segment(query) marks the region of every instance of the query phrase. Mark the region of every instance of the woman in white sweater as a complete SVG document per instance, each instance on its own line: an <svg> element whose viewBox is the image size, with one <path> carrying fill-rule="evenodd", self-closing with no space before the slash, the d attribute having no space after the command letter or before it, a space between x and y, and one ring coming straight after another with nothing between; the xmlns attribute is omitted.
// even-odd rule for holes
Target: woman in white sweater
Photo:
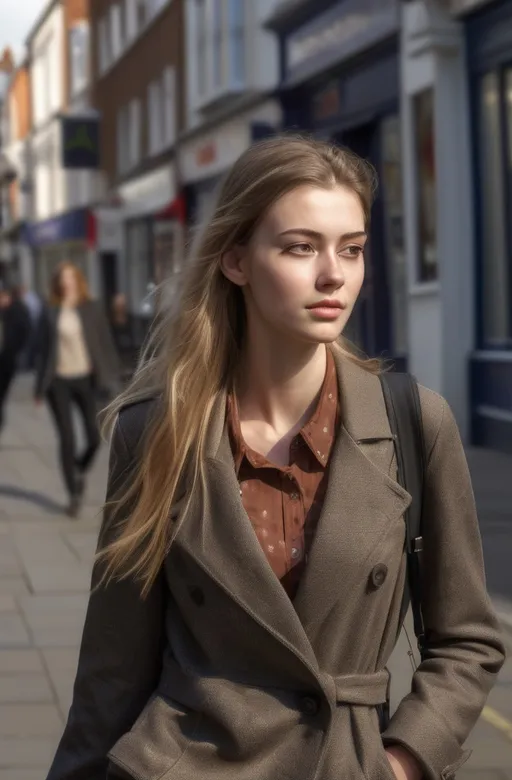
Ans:
<svg viewBox="0 0 512 780"><path fill-rule="evenodd" d="M85 473L90 468L100 443L96 414L96 389L115 390L119 374L119 362L106 316L101 306L91 300L86 280L80 269L69 262L57 267L52 282L50 305L44 314L41 331L41 346L35 393L37 402L46 397L56 425L60 443L60 458L64 479L69 496L68 514L74 518L78 513L85 486ZM77 456L72 415L73 404L77 407L82 416L86 440L85 450Z"/></svg>

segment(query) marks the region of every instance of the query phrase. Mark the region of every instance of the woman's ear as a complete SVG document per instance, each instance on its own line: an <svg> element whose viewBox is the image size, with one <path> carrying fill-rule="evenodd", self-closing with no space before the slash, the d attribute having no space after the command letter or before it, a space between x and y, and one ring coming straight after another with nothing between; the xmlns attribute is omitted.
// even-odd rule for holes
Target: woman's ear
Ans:
<svg viewBox="0 0 512 780"><path fill-rule="evenodd" d="M247 276L245 270L245 255L243 250L240 246L236 246L223 254L220 265L222 272L226 278L239 287L245 286L248 282Z"/></svg>

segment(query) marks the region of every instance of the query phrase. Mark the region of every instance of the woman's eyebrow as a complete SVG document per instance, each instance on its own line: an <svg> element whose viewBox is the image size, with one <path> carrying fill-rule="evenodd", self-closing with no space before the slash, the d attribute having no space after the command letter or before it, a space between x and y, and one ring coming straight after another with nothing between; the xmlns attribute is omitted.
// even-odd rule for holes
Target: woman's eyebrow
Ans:
<svg viewBox="0 0 512 780"><path fill-rule="evenodd" d="M281 236L292 234L298 235L298 234L316 239L322 239L323 235L317 231L305 228L293 228L284 231L279 234ZM354 231L343 234L340 238L343 240L348 240L367 237L367 233L364 231Z"/></svg>

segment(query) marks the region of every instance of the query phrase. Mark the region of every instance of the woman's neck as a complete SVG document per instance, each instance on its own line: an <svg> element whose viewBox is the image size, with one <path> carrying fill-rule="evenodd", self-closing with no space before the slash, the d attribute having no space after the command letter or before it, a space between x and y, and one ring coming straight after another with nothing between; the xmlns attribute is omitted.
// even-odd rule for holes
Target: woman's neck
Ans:
<svg viewBox="0 0 512 780"><path fill-rule="evenodd" d="M310 415L312 406L320 391L324 380L326 368L326 347L322 344L291 344L288 340L281 345L276 342L275 335L271 338L272 344L265 344L261 341L249 340L241 367L240 378L237 385L237 397L241 421L261 421L271 426L278 435L284 436L292 429L303 424Z"/></svg>
<svg viewBox="0 0 512 780"><path fill-rule="evenodd" d="M78 300L78 296L70 296L62 299L61 304L62 307L67 308L73 308L77 307L79 302Z"/></svg>

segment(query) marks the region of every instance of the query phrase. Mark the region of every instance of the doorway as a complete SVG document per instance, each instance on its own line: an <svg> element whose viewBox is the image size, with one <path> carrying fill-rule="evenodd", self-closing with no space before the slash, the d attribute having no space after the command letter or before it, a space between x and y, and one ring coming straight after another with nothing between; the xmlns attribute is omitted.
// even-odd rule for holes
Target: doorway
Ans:
<svg viewBox="0 0 512 780"><path fill-rule="evenodd" d="M365 253L365 279L361 293L345 334L368 355L390 358L402 369L406 361L405 349L406 309L405 264L402 223L403 212L400 128L398 113L387 116L342 132L334 138L335 142L350 149L373 165L378 175L378 188L372 210L370 232Z"/></svg>

